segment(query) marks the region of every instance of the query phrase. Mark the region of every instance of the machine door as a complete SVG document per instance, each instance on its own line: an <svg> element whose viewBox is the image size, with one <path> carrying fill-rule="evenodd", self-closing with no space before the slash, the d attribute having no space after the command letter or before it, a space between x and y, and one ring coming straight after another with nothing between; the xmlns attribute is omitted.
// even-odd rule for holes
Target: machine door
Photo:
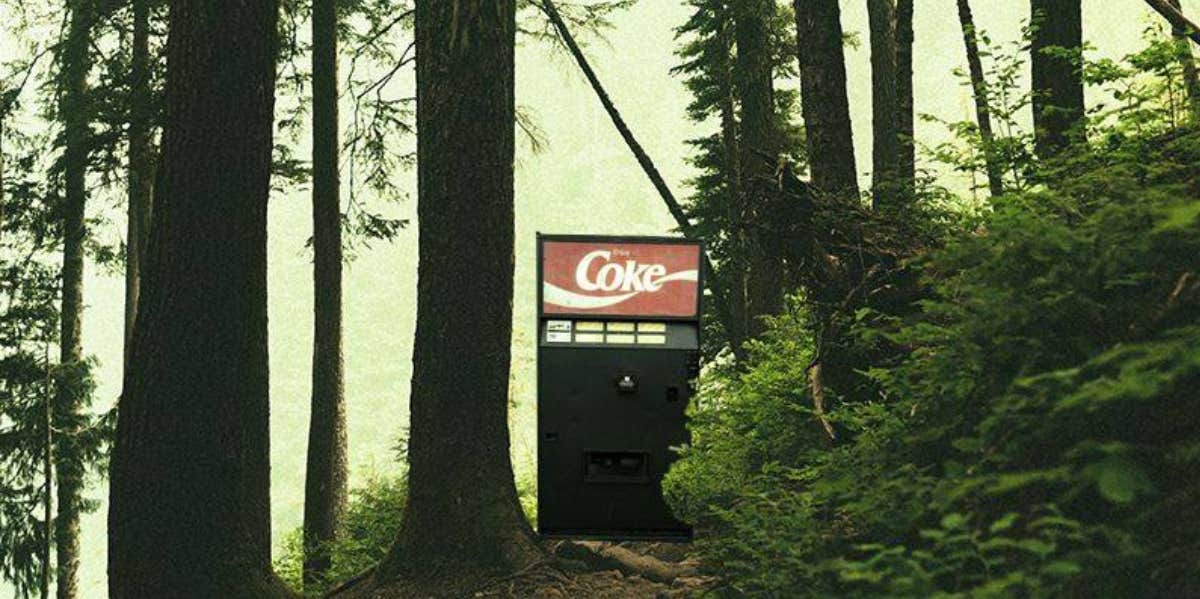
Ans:
<svg viewBox="0 0 1200 599"><path fill-rule="evenodd" d="M545 535L644 537L673 538L690 537L690 529L673 517L662 498L661 482L675 455L669 448L686 443L685 410L690 395L689 378L694 375L695 352L684 349L617 348L574 346L541 347L539 370L539 530Z"/></svg>

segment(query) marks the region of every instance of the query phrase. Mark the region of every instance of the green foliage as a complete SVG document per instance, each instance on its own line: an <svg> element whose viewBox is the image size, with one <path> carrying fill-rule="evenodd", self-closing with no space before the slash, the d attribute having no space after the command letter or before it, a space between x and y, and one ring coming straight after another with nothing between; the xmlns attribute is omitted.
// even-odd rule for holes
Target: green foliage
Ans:
<svg viewBox="0 0 1200 599"><path fill-rule="evenodd" d="M734 6L722 0L689 0L694 14L675 32L682 45L677 52L680 62L671 73L681 77L694 98L687 108L688 117L714 132L688 141L695 151L689 160L699 173L690 182L695 190L686 208L699 236L704 239L716 265L718 277L727 280L748 257L746 216L737 209L743 201L738 198L740 179L738 162L739 112L735 71L736 56ZM794 17L789 6L778 4L768 20L773 69L777 82L796 78ZM799 95L795 89L777 84L775 91L776 123L782 137L780 147L789 149L788 159L793 163L804 164L803 130L799 123ZM703 337L716 345L706 348L707 355L715 355L727 338L716 315L706 319L710 328Z"/></svg>
<svg viewBox="0 0 1200 599"><path fill-rule="evenodd" d="M44 566L43 553L53 541L43 504L49 490L44 469L48 450L55 467L84 474L88 468L101 469L112 430L111 414L99 417L87 410L93 398L92 361L65 365L52 362L58 353L60 270L56 254L60 247L61 222L55 183L44 178L45 169L54 158L48 152L48 135L28 136L19 129L4 128L5 171L0 194L0 290L0 577L12 583L17 597L36 596L41 589L40 575ZM18 114L20 94L6 95L0 108L0 121L7 125L14 114ZM81 413L67 413L52 406L59 391L78 401ZM96 502L83 499L78 508L85 513L96 508ZM19 66L19 73L35 68L32 62ZM53 437L51 448L47 448L47 425Z"/></svg>
<svg viewBox="0 0 1200 599"><path fill-rule="evenodd" d="M777 320L742 367L710 367L693 415L693 441L667 477L665 493L678 514L701 529L700 552L727 577L718 595L838 597L1178 597L1200 595L1195 573L1200 570L1200 520L1191 508L1200 498L1200 422L1194 392L1200 385L1200 136L1159 103L1169 88L1143 83L1158 98L1148 113L1149 100L1095 123L1092 144L1076 148L1051 164L1024 162L1007 195L906 264L921 277L922 290L911 303L858 308L836 340L858 355L869 356L868 385L826 388L828 416L839 434L832 443L819 425L810 388L815 338L810 303ZM1130 60L1129 77L1160 77L1167 50L1153 47Z"/></svg>
<svg viewBox="0 0 1200 599"><path fill-rule="evenodd" d="M406 482L403 476L377 476L369 479L363 486L353 489L342 524L342 534L325 549L332 558L332 565L325 577L317 584L304 587L302 577L304 555L302 530L296 529L289 534L284 542L282 555L276 560L275 570L289 586L308 595L319 596L341 583L377 564L386 554L399 533L406 499Z"/></svg>

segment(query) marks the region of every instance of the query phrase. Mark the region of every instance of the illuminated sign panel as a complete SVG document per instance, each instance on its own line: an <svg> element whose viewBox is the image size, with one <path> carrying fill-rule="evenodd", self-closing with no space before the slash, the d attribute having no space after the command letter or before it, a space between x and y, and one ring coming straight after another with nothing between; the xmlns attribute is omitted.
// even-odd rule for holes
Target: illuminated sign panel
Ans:
<svg viewBox="0 0 1200 599"><path fill-rule="evenodd" d="M542 245L542 313L611 316L635 316L681 318L694 318L698 316L700 289L701 250L699 244L611 241L547 241Z"/></svg>

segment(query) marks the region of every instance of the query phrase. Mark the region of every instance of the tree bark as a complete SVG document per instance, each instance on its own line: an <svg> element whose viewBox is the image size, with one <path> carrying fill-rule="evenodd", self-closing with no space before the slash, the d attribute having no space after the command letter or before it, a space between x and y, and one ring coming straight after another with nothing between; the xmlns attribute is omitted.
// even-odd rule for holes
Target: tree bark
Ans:
<svg viewBox="0 0 1200 599"><path fill-rule="evenodd" d="M1004 193L1002 169L995 152L995 138L991 120L990 101L990 94L979 51L977 33L969 0L957 0L959 17L964 41L981 143L983 151L989 190L992 197L998 197Z"/></svg>
<svg viewBox="0 0 1200 599"><path fill-rule="evenodd" d="M898 200L900 183L900 104L897 89L896 35L895 0L867 0L869 22L872 81L872 97L873 163L872 182L875 207L894 206Z"/></svg>
<svg viewBox="0 0 1200 599"><path fill-rule="evenodd" d="M60 96L59 114L63 127L63 247L60 318L60 348L58 382L56 386L55 426L62 434L56 435L54 460L57 482L57 511L55 519L56 573L56 596L60 599L73 599L78 593L79 545L79 519L82 501L84 467L71 431L78 426L84 405L82 330L84 248L87 235L85 216L87 198L86 181L89 139L87 100L87 76L91 66L91 34L93 10L90 0L73 0L67 5L70 12L67 35L60 53Z"/></svg>
<svg viewBox="0 0 1200 599"><path fill-rule="evenodd" d="M305 585L317 583L331 565L327 545L336 538L347 497L347 447L343 385L342 296L342 251L338 159L339 145L337 73L337 21L335 0L314 0L312 21L313 101L313 189L312 201L314 266L314 348L312 368L312 392L305 489L304 519L305 557L303 572Z"/></svg>
<svg viewBox="0 0 1200 599"><path fill-rule="evenodd" d="M128 173L125 296L125 319L124 364L128 368L135 319L137 314L142 270L152 202L154 171L151 135L151 100L149 50L149 0L132 0L133 25L131 41L131 57L128 138L129 169Z"/></svg>
<svg viewBox="0 0 1200 599"><path fill-rule="evenodd" d="M801 81L801 96L812 181L817 189L826 193L857 197L859 193L847 89L843 35L838 0L794 0L797 34L797 50Z"/></svg>
<svg viewBox="0 0 1200 599"><path fill-rule="evenodd" d="M722 47L721 61L722 91L720 106L721 139L723 158L724 178L730 200L725 208L726 224L741 224L741 212L742 184L739 124L736 109L737 99L734 81L735 73L733 55L735 44L734 24L727 18L723 18L719 34ZM741 360L746 357L744 347L750 328L746 296L745 231L740 228L730 233L732 247L722 266L721 279L724 301L728 308L724 323L731 349L737 359ZM710 266L709 270L710 276L715 272Z"/></svg>
<svg viewBox="0 0 1200 599"><path fill-rule="evenodd" d="M747 335L752 338L761 334L766 327L763 317L777 314L782 310L784 293L782 258L773 248L778 244L776 222L782 211L777 209L774 159L781 150L781 139L776 115L773 79L773 66L769 27L775 13L774 0L737 0L734 4L736 46L735 86L740 105L741 219L734 224L746 232L746 289Z"/></svg>
<svg viewBox="0 0 1200 599"><path fill-rule="evenodd" d="M514 78L515 0L460 0L454 3L422 1L416 4L419 258L418 302L410 412L408 495L400 536L377 570L376 580L385 584L403 579L402 583L452 596L472 580L518 569L543 558L518 503L511 464L507 414L510 367L514 257Z"/></svg>
<svg viewBox="0 0 1200 599"><path fill-rule="evenodd" d="M1033 109L1035 136L1035 150L1041 158L1053 156L1074 142L1083 139L1082 122L1084 115L1084 93L1080 61L1082 57L1082 21L1081 0L1031 0L1031 14L1034 25L1031 46Z"/></svg>
<svg viewBox="0 0 1200 599"><path fill-rule="evenodd" d="M1172 34L1178 45L1178 58L1181 67L1185 90L1187 95L1190 115L1193 121L1200 121L1200 79L1189 39L1191 31L1188 27L1172 23ZM1182 15L1182 8L1179 0L1165 0L1177 11Z"/></svg>
<svg viewBox="0 0 1200 599"><path fill-rule="evenodd" d="M50 351L47 342L44 359L45 372L44 399L45 403L44 424L43 470L44 488L42 499L44 545L40 556L42 560L40 576L40 599L48 599L51 587L53 520L52 495L54 487L53 470L53 457L54 437L53 433L54 397L52 387Z"/></svg>
<svg viewBox="0 0 1200 599"><path fill-rule="evenodd" d="M1146 0L1147 4L1169 22L1170 22L1175 29L1183 33L1195 43L1200 44L1200 28L1183 14L1183 12L1173 4L1174 0Z"/></svg>
<svg viewBox="0 0 1200 599"><path fill-rule="evenodd" d="M903 195L910 196L914 193L916 184L915 134L914 119L913 62L914 33L913 28L914 0L896 0L895 27L896 55L896 86L898 101L899 162L898 171Z"/></svg>
<svg viewBox="0 0 1200 599"><path fill-rule="evenodd" d="M166 111L160 176L130 364L125 377L110 471L109 551L108 586L112 599L156 597L219 597L235 599L283 597L291 595L271 572L270 543L266 219L272 157L277 11L274 1L255 2L170 0L167 51Z"/></svg>
<svg viewBox="0 0 1200 599"><path fill-rule="evenodd" d="M683 235L691 239L698 239L695 229L682 206L675 197L659 171L627 125L551 0L543 0L538 5L548 17L588 81L594 92L625 142L662 199ZM742 337L736 332L745 329L737 324L739 318L736 283L731 281L727 284L719 275L707 253L703 258L708 275L706 280L718 317L722 319L735 352L740 351Z"/></svg>

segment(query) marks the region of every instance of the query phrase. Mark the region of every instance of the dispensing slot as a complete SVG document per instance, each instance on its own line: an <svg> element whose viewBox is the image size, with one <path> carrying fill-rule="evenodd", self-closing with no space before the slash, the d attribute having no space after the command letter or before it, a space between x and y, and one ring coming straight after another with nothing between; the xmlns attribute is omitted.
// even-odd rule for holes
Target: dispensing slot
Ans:
<svg viewBox="0 0 1200 599"><path fill-rule="evenodd" d="M584 451L585 473L584 482L603 483L644 483L649 482L649 454L645 452L615 451Z"/></svg>

